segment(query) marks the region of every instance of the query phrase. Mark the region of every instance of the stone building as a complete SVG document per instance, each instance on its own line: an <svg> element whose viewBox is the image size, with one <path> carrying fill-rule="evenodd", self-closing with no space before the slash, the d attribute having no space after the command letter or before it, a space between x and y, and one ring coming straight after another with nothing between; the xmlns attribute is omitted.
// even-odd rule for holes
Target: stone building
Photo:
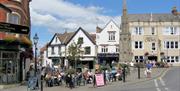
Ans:
<svg viewBox="0 0 180 91"><path fill-rule="evenodd" d="M131 52L129 52L129 50L124 51L127 47L129 48L126 43L119 43L122 44L120 50L120 60L121 62L121 58L130 56L133 58L129 61L142 62L144 62L148 60L159 61L157 62L163 61L174 64L179 64L180 62L180 15L176 8L175 7L172 9L172 13L161 14L163 13L157 14L152 13L146 14L127 14L127 11L126 4L124 1L123 5L123 9L122 24L121 29L122 27L122 31L120 34L120 42L121 42L123 38L122 36L126 34L123 33L125 29L127 31L127 37L126 39L128 39L131 46ZM130 33L130 38L129 36ZM124 59L127 60L129 59Z"/></svg>

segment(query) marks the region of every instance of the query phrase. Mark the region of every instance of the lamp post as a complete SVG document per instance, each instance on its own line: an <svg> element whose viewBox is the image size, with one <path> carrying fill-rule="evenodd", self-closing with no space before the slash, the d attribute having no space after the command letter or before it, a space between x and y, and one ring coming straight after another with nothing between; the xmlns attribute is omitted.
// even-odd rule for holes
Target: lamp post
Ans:
<svg viewBox="0 0 180 91"><path fill-rule="evenodd" d="M36 76L37 72L37 45L39 38L37 35L37 32L33 38L34 43L35 47L35 65L34 63L35 67L35 71L34 76Z"/></svg>

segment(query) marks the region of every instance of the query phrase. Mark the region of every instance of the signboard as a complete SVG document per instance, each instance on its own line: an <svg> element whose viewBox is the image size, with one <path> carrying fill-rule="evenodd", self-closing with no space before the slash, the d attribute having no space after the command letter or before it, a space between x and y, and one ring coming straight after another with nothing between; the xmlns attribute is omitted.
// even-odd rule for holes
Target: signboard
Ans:
<svg viewBox="0 0 180 91"><path fill-rule="evenodd" d="M24 26L13 24L6 23L0 22L0 32L6 32L15 33L24 34L28 34L29 32L29 27L25 26Z"/></svg>
<svg viewBox="0 0 180 91"><path fill-rule="evenodd" d="M28 88L32 89L31 90L35 89L37 84L37 79L38 81L37 77L31 77L33 78L29 78L28 83Z"/></svg>
<svg viewBox="0 0 180 91"><path fill-rule="evenodd" d="M106 84L104 82L104 78L103 74L95 74L96 82L97 87L98 86L102 86Z"/></svg>
<svg viewBox="0 0 180 91"><path fill-rule="evenodd" d="M119 53L98 53L98 55L97 53L98 57L119 57Z"/></svg>

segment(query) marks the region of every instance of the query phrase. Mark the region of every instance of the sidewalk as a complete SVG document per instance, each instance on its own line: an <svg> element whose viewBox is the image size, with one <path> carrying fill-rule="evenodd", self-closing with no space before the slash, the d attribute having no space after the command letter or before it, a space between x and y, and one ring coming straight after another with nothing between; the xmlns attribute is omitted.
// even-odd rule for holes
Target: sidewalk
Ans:
<svg viewBox="0 0 180 91"><path fill-rule="evenodd" d="M126 85L138 83L154 79L161 76L165 71L169 69L170 68L154 68L152 69L152 73L151 78L146 78L144 75L144 70L146 69L142 68L140 70L140 79L138 79L138 74L137 70L138 72L137 68L133 68L135 69L131 69L131 71L130 76L129 74L126 78L126 82L125 83L122 81L111 82L107 84L108 85L103 87L108 87L118 85ZM87 84L89 85L77 87L73 89L72 90L71 89L67 88L63 85L62 86L48 87L44 87L44 90L42 91L70 91L74 90L72 91L89 91L87 90L92 91L93 89L93 88L92 84ZM6 89L0 89L0 91L27 91L27 86L17 86L17 87ZM101 88L103 88L102 86ZM34 89L33 91L35 91Z"/></svg>

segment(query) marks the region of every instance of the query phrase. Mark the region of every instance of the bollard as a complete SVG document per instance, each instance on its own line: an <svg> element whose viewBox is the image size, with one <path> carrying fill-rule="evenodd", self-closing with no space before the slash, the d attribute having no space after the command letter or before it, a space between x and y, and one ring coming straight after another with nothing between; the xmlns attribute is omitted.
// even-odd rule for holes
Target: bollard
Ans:
<svg viewBox="0 0 180 91"><path fill-rule="evenodd" d="M140 79L140 65L138 65L138 79Z"/></svg>
<svg viewBox="0 0 180 91"><path fill-rule="evenodd" d="M123 68L123 82L125 82L125 65Z"/></svg>
<svg viewBox="0 0 180 91"><path fill-rule="evenodd" d="M43 91L43 75L41 75L41 91Z"/></svg>

